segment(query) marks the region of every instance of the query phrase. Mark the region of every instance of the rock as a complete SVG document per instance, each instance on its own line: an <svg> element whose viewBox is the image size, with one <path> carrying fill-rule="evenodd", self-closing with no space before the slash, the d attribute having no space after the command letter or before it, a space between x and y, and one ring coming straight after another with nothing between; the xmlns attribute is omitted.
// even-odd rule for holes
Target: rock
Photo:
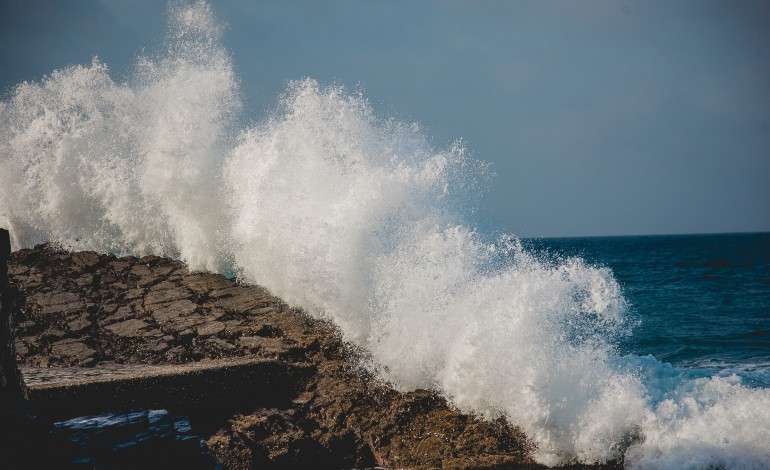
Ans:
<svg viewBox="0 0 770 470"><path fill-rule="evenodd" d="M82 269L92 268L98 264L100 260L100 256L94 252L80 252L72 255L72 261L75 266Z"/></svg>
<svg viewBox="0 0 770 470"><path fill-rule="evenodd" d="M101 321L102 324L107 325L121 321L135 316L135 313L131 307L127 306L122 306L116 310L114 314L104 317Z"/></svg>
<svg viewBox="0 0 770 470"><path fill-rule="evenodd" d="M152 290L144 296L144 307L149 309L153 305L191 298L191 293L186 290L178 288L170 288L172 289L158 290Z"/></svg>
<svg viewBox="0 0 770 470"><path fill-rule="evenodd" d="M226 311L224 309L220 308L212 308L209 312L210 315L216 319L219 319L225 315L226 315Z"/></svg>
<svg viewBox="0 0 770 470"><path fill-rule="evenodd" d="M234 286L234 282L227 279L220 275L216 275L209 273L197 273L183 278L182 282L187 288L200 295L205 294L214 289L223 289Z"/></svg>
<svg viewBox="0 0 770 470"><path fill-rule="evenodd" d="M278 307L276 306L269 306L265 307L251 310L250 313L257 316L266 314L270 313L274 313L278 312Z"/></svg>
<svg viewBox="0 0 770 470"><path fill-rule="evenodd" d="M127 258L120 258L109 263L108 265L111 271L117 274L121 274L131 268L132 264Z"/></svg>
<svg viewBox="0 0 770 470"><path fill-rule="evenodd" d="M239 344L243 347L250 350L258 350L264 354L275 355L280 355L288 353L293 350L293 345L281 338L273 338L257 336L244 336L239 339Z"/></svg>
<svg viewBox="0 0 770 470"><path fill-rule="evenodd" d="M53 343L51 349L53 355L70 359L75 359L82 362L88 359L97 352L83 343L70 340L64 340Z"/></svg>
<svg viewBox="0 0 770 470"><path fill-rule="evenodd" d="M242 287L236 285L236 286L227 287L222 289L216 289L212 290L208 293L209 297L216 299L226 297L236 296L242 293L243 290Z"/></svg>
<svg viewBox="0 0 770 470"><path fill-rule="evenodd" d="M315 393L311 391L306 391L308 392L304 392L297 397L292 400L292 404L303 406L308 404L315 397Z"/></svg>
<svg viewBox="0 0 770 470"><path fill-rule="evenodd" d="M80 277L75 281L78 286L81 287L89 286L92 284L94 279L92 274L84 274L84 275Z"/></svg>
<svg viewBox="0 0 770 470"><path fill-rule="evenodd" d="M198 326L196 329L197 334L200 336L206 336L217 335L225 330L225 323L218 321L213 321Z"/></svg>
<svg viewBox="0 0 770 470"><path fill-rule="evenodd" d="M138 263L131 268L130 273L138 277L149 277L152 273L149 267L145 264Z"/></svg>
<svg viewBox="0 0 770 470"><path fill-rule="evenodd" d="M84 317L78 317L73 320L69 322L67 326L70 331L74 333L78 333L82 331L91 326L91 321Z"/></svg>
<svg viewBox="0 0 770 470"><path fill-rule="evenodd" d="M155 304L146 307L151 313L153 318L158 324L163 325L169 322L174 321L179 317L189 315L195 312L198 305L188 300L179 300L168 304Z"/></svg>
<svg viewBox="0 0 770 470"><path fill-rule="evenodd" d="M154 353L162 353L168 349L169 347L168 343L164 342L161 341L149 347L149 350Z"/></svg>
<svg viewBox="0 0 770 470"><path fill-rule="evenodd" d="M269 305L269 301L264 300L252 297L251 295L246 292L241 293L241 294L230 297L219 298L214 301L214 304L229 311L240 311L245 312L254 309L265 307Z"/></svg>
<svg viewBox="0 0 770 470"><path fill-rule="evenodd" d="M141 298L144 296L144 289L140 288L136 288L124 292L123 298L126 300L131 300Z"/></svg>
<svg viewBox="0 0 770 470"><path fill-rule="evenodd" d="M210 338L206 340L205 344L206 344L212 347L216 350L229 351L233 351L237 349L236 346L226 341L219 338L213 337L215 338Z"/></svg>
<svg viewBox="0 0 770 470"><path fill-rule="evenodd" d="M296 309L285 308L283 303L258 286L242 286L218 274L190 273L181 263L156 257L118 259L96 254L70 254L45 246L13 253L9 269L26 301L19 312L15 343L18 363L30 367L119 364L181 364L208 359L250 357L295 367L297 371L282 377L288 390L268 396L270 403L249 401L237 410L211 407L190 412L199 414L200 431L217 460L227 468L457 468L539 468L531 458L532 445L518 429L503 420L487 421L460 413L433 391L398 392L359 365L355 358L366 355L341 340L339 331L331 324L311 318ZM598 468L623 468L617 462ZM259 377L248 377L249 383L262 383ZM268 373L264 379L278 380ZM229 390L242 389L235 383Z"/></svg>
<svg viewBox="0 0 770 470"><path fill-rule="evenodd" d="M111 332L112 334L123 337L138 337L143 335L142 330L149 326L147 323L139 319L130 319L122 322L106 326L105 329Z"/></svg>
<svg viewBox="0 0 770 470"><path fill-rule="evenodd" d="M183 336L194 336L194 332L193 328L207 321L206 317L199 315L193 315L185 317L176 317L164 323L162 326L163 331L170 332L176 332ZM191 330L187 333L182 334L186 330Z"/></svg>
<svg viewBox="0 0 770 470"><path fill-rule="evenodd" d="M37 294L32 296L27 299L28 302L36 303L40 308L39 313L47 315L47 314L56 313L64 315L80 311L85 308L85 304L77 294L69 292L57 292L49 294Z"/></svg>
<svg viewBox="0 0 770 470"><path fill-rule="evenodd" d="M165 352L164 357L172 363L177 363L182 362L187 354L186 350L182 346L177 346Z"/></svg>
<svg viewBox="0 0 770 470"><path fill-rule="evenodd" d="M29 349L25 343L25 342L17 339L14 343L15 347L15 351L17 356L25 356L29 353Z"/></svg>

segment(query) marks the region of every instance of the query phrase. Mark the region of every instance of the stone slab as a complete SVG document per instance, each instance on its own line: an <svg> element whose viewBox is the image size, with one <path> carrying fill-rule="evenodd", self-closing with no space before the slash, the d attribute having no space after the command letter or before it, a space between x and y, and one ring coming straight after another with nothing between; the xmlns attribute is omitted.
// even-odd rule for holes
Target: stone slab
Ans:
<svg viewBox="0 0 770 470"><path fill-rule="evenodd" d="M97 367L38 368L25 366L20 369L25 390L25 398L31 407L46 416L57 418L95 414L109 410L144 408L160 408L184 414L194 414L203 410L219 410L223 407L236 408L241 405L256 406L270 406L294 396L296 390L302 387L307 377L313 373L313 365L247 356L176 365L101 364Z"/></svg>

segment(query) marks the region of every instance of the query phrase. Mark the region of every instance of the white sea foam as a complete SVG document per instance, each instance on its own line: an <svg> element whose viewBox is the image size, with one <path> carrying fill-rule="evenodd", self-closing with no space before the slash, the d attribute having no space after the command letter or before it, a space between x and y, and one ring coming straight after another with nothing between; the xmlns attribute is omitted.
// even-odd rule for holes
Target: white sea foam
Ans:
<svg viewBox="0 0 770 470"><path fill-rule="evenodd" d="M56 241L68 247L177 256L197 267L222 269L222 247L217 245L223 223L217 177L232 116L238 107L237 85L229 56L217 42L219 32L208 5L199 3L189 8L179 8L171 16L167 55L155 59L139 58L131 83L119 84L110 79L108 67L96 59L90 64L55 71L39 83L21 83L1 106L0 148L4 170L0 175L0 216L9 220L16 246L25 246L44 241Z"/></svg>
<svg viewBox="0 0 770 470"><path fill-rule="evenodd" d="M647 358L617 356L617 338L629 332L625 301L611 271L574 259L553 259L527 252L510 236L495 241L469 227L464 219L489 174L485 165L469 157L460 141L443 150L434 148L418 126L378 117L361 95L306 79L292 82L272 114L247 127L240 126L238 88L231 60L219 43L221 29L207 4L172 7L169 35L162 56L139 58L134 76L126 83L115 83L101 61L56 71L39 82L20 84L0 106L0 224L11 226L15 248L52 240L73 249L176 256L198 269L232 270L315 314L333 318L348 339L370 350L378 372L402 389L436 388L461 408L491 417L502 415L523 428L538 445L537 458L543 463L598 462L623 456L632 468L767 468L770 456L770 389L745 387L738 377L709 377Z"/></svg>

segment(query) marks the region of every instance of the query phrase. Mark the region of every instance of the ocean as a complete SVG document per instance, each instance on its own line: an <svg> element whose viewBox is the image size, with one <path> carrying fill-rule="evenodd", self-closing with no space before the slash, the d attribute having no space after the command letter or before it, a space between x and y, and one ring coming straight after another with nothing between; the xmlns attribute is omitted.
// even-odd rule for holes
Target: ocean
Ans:
<svg viewBox="0 0 770 470"><path fill-rule="evenodd" d="M770 387L770 233L742 233L738 234L720 234L533 239L524 241L528 248L562 256L578 256L592 264L606 266L611 269L630 305L627 315L637 323L631 335L621 341L619 348L622 353L653 357L674 366L699 371L706 376L737 374L747 383L759 387Z"/></svg>
<svg viewBox="0 0 770 470"><path fill-rule="evenodd" d="M522 428L537 446L535 458L546 465L623 459L629 468L770 468L770 404L768 328L768 234L563 239L521 239L512 234L484 233L470 222L493 175L487 164L474 158L461 141L439 149L418 125L379 115L361 93L307 79L292 81L266 116L243 116L235 63L221 41L222 28L207 3L171 7L167 36L156 55L139 55L131 78L117 82L100 60L55 71L40 80L19 84L0 103L0 226L10 228L14 250L47 241L72 249L136 255L153 254L178 258L194 268L234 274L243 281L261 284L294 306L337 323L344 337L372 353L366 366L402 390L432 387L460 409L491 418L503 417Z"/></svg>

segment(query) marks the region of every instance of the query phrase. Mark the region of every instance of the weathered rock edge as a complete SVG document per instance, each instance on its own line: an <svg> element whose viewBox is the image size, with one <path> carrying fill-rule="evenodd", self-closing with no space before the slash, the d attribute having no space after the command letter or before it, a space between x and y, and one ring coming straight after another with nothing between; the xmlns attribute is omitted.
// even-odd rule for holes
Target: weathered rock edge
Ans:
<svg viewBox="0 0 770 470"><path fill-rule="evenodd" d="M503 420L487 421L457 412L438 394L424 390L401 393L371 375L359 365L363 353L340 339L339 331L332 324L312 318L288 306L261 287L241 285L220 275L190 272L181 262L152 256L118 258L91 252L69 253L47 245L11 253L8 277L18 286L20 303L15 325L16 362L23 368L99 367L120 364L186 364L222 358L253 357L291 365L301 364L308 373L294 374L279 396L255 397L253 401L223 400L230 405L199 406L188 413L197 432L204 436L213 454L226 468L362 468L378 466L389 468L450 468L465 469L542 468L531 460L532 445L520 431ZM577 464L569 468L621 468L621 462L604 465L585 466Z"/></svg>

